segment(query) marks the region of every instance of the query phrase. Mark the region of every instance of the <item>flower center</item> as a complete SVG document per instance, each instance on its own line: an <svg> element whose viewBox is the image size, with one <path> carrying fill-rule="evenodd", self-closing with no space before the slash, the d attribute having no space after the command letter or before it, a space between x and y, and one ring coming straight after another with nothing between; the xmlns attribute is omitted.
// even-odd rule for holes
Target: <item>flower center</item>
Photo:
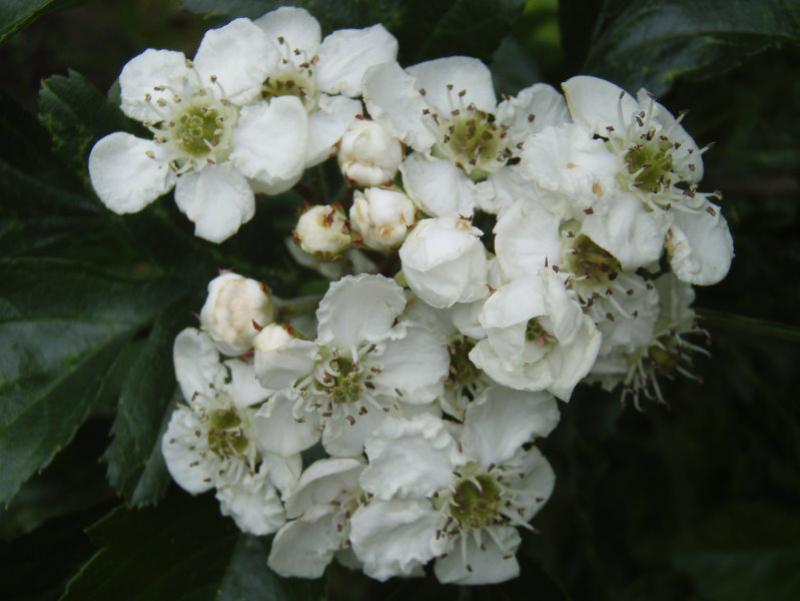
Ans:
<svg viewBox="0 0 800 601"><path fill-rule="evenodd" d="M469 107L463 110L456 109L451 113L452 118L443 123L442 137L435 150L444 157L450 159L457 165L472 179L478 181L485 179L489 174L507 161L511 157L502 141L506 131L496 125L494 115Z"/></svg>
<svg viewBox="0 0 800 601"><path fill-rule="evenodd" d="M537 344L540 346L550 346L555 340L554 336L544 328L537 318L530 319L526 326L525 337L528 342L532 342Z"/></svg>
<svg viewBox="0 0 800 601"><path fill-rule="evenodd" d="M460 337L449 344L448 349L450 356L450 362L449 375L446 384L448 386L467 386L476 380L481 376L482 372L469 358L469 353L476 344L465 337Z"/></svg>
<svg viewBox="0 0 800 601"><path fill-rule="evenodd" d="M338 404L354 402L359 400L362 390L361 371L350 358L341 357L331 361L330 366L333 372L331 381L326 385L333 402Z"/></svg>
<svg viewBox="0 0 800 601"><path fill-rule="evenodd" d="M495 523L500 516L501 500L501 492L500 488L493 478L487 474L482 474L470 480L463 480L456 488L451 500L449 508L451 514L458 522L462 528L478 529Z"/></svg>
<svg viewBox="0 0 800 601"><path fill-rule="evenodd" d="M279 76L274 76L268 77L262 85L261 92L262 98L267 99L283 96L294 96L300 99L308 109L314 102L314 87L311 79L302 72L292 73L287 72Z"/></svg>
<svg viewBox="0 0 800 601"><path fill-rule="evenodd" d="M589 285L602 285L614 280L622 269L618 260L610 253L595 243L587 235L579 234L574 240L568 256L568 264L570 272L581 278Z"/></svg>
<svg viewBox="0 0 800 601"><path fill-rule="evenodd" d="M190 106L178 116L172 131L175 141L179 148L189 154L196 157L203 157L209 154L215 146L219 145L223 132L223 118L217 110L204 106Z"/></svg>
<svg viewBox="0 0 800 601"><path fill-rule="evenodd" d="M645 140L629 148L623 157L629 173L634 176L633 185L647 192L656 193L670 186L675 175L672 156L673 144L666 138L655 138L654 133L650 132L645 136Z"/></svg>
<svg viewBox="0 0 800 601"><path fill-rule="evenodd" d="M209 415L209 426L207 438L209 449L220 458L245 455L248 445L248 439L244 434L241 419L233 408L213 410Z"/></svg>

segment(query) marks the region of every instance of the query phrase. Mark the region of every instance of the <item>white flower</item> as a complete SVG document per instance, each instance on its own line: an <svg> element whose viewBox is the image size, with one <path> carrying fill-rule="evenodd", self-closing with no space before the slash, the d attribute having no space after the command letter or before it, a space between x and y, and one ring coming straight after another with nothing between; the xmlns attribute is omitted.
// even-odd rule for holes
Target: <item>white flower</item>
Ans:
<svg viewBox="0 0 800 601"><path fill-rule="evenodd" d="M568 291L559 277L552 269L542 268L536 276L518 278L496 290L485 303L480 316L480 321L488 336L476 344L469 356L472 361L498 383L520 390L548 390L561 400L568 401L575 386L590 370L599 351L601 336L597 328L589 317L583 314L579 303Z"/></svg>
<svg viewBox="0 0 800 601"><path fill-rule="evenodd" d="M293 236L294 240L298 243L301 249L307 253L328 258L340 255L349 248L352 243L352 237L350 233L350 227L343 209L338 205L315 205L306 210L299 218Z"/></svg>
<svg viewBox="0 0 800 601"><path fill-rule="evenodd" d="M354 233L358 234L362 243L368 248L382 252L386 252L399 248L416 221L416 208L409 198L400 191L380 188L367 188L363 192L359 191L354 192L353 203L350 210L350 223Z"/></svg>
<svg viewBox="0 0 800 601"><path fill-rule="evenodd" d="M268 394L256 381L252 365L237 359L221 362L213 341L204 333L189 327L179 334L174 343L174 360L177 379L186 401L173 412L162 442L162 451L169 471L175 481L190 494L200 494L215 487L222 514L230 515L242 531L257 535L273 533L285 522L286 517L277 491L285 491L297 481L301 467L300 456L295 454L284 458L269 452L262 447L253 429L254 405L264 401Z"/></svg>
<svg viewBox="0 0 800 601"><path fill-rule="evenodd" d="M364 187L386 185L391 185L403 159L402 144L379 123L371 120L361 119L352 123L340 141L337 157L339 165L345 177L353 184Z"/></svg>
<svg viewBox="0 0 800 601"><path fill-rule="evenodd" d="M417 324L400 318L406 303L402 288L383 276L362 275L346 277L332 284L317 310L318 332L316 341L292 340L267 353L262 352L256 339L255 352L258 378L266 388L285 391L271 398L262 410L293 417L298 428L306 428L307 434L305 446L311 446L321 431L323 445L329 454L336 456L356 456L360 454L366 437L389 415L437 412L433 402L442 392L448 368L448 357L444 340ZM264 437L276 453L294 451L289 441L301 439L294 433L287 433L284 438L277 431L274 438Z"/></svg>
<svg viewBox="0 0 800 601"><path fill-rule="evenodd" d="M728 227L717 206L710 202L710 195L698 193L697 186L703 175L702 155L708 147L700 149L680 124L683 115L676 119L645 90L640 90L635 99L612 83L592 77L580 76L566 81L563 86L570 112L574 120L602 139L596 140L611 154L618 158L622 168L617 171L617 184L638 201L625 208L626 219L644 222L648 217L665 223L655 223L650 229L660 231L670 227L670 237L667 242L675 272L684 281L704 285L716 283L727 274L733 255L733 246Z"/></svg>
<svg viewBox="0 0 800 601"><path fill-rule="evenodd" d="M693 372L693 353L709 355L707 349L691 341L690 337L694 335L703 336L707 343L709 336L707 331L699 327L697 316L691 308L694 298L694 292L689 284L681 281L671 272L658 277L654 284L648 283L648 288L658 299L658 315L646 339L639 338L636 348L622 347L599 359L592 372L591 379L600 382L608 391L621 384L623 401L630 397L638 408L641 396L664 403L665 399L658 378L674 379L678 374L693 380L700 380Z"/></svg>
<svg viewBox="0 0 800 601"><path fill-rule="evenodd" d="M229 271L213 279L208 286L208 295L200 314L201 325L215 343L220 351L227 355L239 355L251 350L253 337L258 333L258 329L269 324L273 318L273 308L271 296L265 286L261 283Z"/></svg>
<svg viewBox="0 0 800 601"><path fill-rule="evenodd" d="M265 14L254 22L265 34L270 46L281 58L270 66L262 81L261 93L264 98L294 96L301 99L309 114L309 138L305 166L312 166L322 162L334 152L335 145L362 110L361 103L355 98L361 95L361 81L366 70L374 65L395 60L397 53L397 41L381 24L362 29L347 29L335 31L321 40L320 24L303 8L283 7Z"/></svg>
<svg viewBox="0 0 800 601"><path fill-rule="evenodd" d="M97 141L89 157L89 172L94 189L106 207L120 214L137 212L174 187L177 207L195 223L195 235L217 243L227 239L255 215L254 188L267 193L278 193L292 187L303 172L306 148L307 114L298 98L284 97L245 106L258 98L261 84L272 66L280 63L280 56L251 21L238 18L225 26L206 33L193 61L188 61L181 52L148 49L127 63L120 76L122 111L145 125L154 135L150 141L119 131Z"/></svg>
<svg viewBox="0 0 800 601"><path fill-rule="evenodd" d="M302 474L297 484L286 497L286 510L290 521L279 530L272 543L268 562L271 569L285 577L319 578L335 555L347 549L350 529L350 517L361 502L362 493L358 483L359 476L364 467L363 460L352 458L320 459L309 466Z"/></svg>
<svg viewBox="0 0 800 601"><path fill-rule="evenodd" d="M376 66L367 71L363 82L365 103L373 119L385 124L393 133L416 151L430 155L427 161L416 164L414 170L403 171L406 187L417 188L438 178L445 169L443 163L457 167L449 177L460 179L458 194L465 196L458 211L465 211L475 205L474 191L467 180L480 181L493 177L504 178L507 165L517 158L526 137L548 125L566 122L568 118L564 99L550 86L537 84L498 104L494 92L490 70L477 59L457 56L424 62L403 70L394 62ZM445 185L429 184L424 202L430 207L443 207L451 204L447 197L454 192ZM435 210L429 213L441 217L443 212Z"/></svg>
<svg viewBox="0 0 800 601"><path fill-rule="evenodd" d="M427 303L438 308L447 308L457 303L472 302L488 296L486 251L480 239L482 232L468 220L453 216L421 220L408 236L399 251L404 277L414 293Z"/></svg>
<svg viewBox="0 0 800 601"><path fill-rule="evenodd" d="M515 526L525 527L552 492L555 477L548 463L535 448L524 450L522 446L537 436L546 436L557 424L559 416L554 398L542 393L524 393L496 387L489 389L467 409L464 425L449 427L441 420L425 415L406 420L390 419L367 441L368 465L361 474L361 487L373 496L369 503L358 508L351 520L351 543L367 574L382 580L395 575L409 575L436 557L434 570L440 582L466 584L485 584L503 581L518 575L519 567L514 555L520 539Z"/></svg>

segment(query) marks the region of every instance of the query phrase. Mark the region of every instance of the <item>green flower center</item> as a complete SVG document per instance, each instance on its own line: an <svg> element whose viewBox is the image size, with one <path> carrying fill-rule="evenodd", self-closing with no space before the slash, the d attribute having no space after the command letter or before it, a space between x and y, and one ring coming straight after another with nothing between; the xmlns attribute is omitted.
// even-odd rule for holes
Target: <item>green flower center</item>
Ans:
<svg viewBox="0 0 800 601"><path fill-rule="evenodd" d="M501 490L493 478L487 474L475 477L478 484L471 480L464 480L457 487L450 504L450 513L459 523L462 527L471 528L480 528L493 524L498 518L501 505Z"/></svg>
<svg viewBox="0 0 800 601"><path fill-rule="evenodd" d="M633 185L647 192L656 193L670 185L673 172L672 143L666 139L651 139L631 147L624 155L624 160L630 174L638 173L634 180Z"/></svg>
<svg viewBox="0 0 800 601"><path fill-rule="evenodd" d="M248 440L243 432L241 419L234 409L221 409L212 411L209 415L208 446L211 451L221 458L244 455L248 446Z"/></svg>
<svg viewBox="0 0 800 601"><path fill-rule="evenodd" d="M453 117L447 126L442 140L437 149L439 153L453 160L472 180L479 181L485 179L490 173L511 157L502 141L505 131L496 125L494 115L479 110L468 110L465 115Z"/></svg>
<svg viewBox="0 0 800 601"><path fill-rule="evenodd" d="M481 371L469 358L469 353L476 344L463 336L451 342L448 347L450 358L449 376L446 384L451 386L454 385L465 385L473 382L481 376Z"/></svg>
<svg viewBox="0 0 800 601"><path fill-rule="evenodd" d="M307 106L313 99L313 89L310 80L301 74L288 74L280 78L272 77L268 77L262 85L261 92L262 98L267 99L283 96L294 96L298 98Z"/></svg>
<svg viewBox="0 0 800 601"><path fill-rule="evenodd" d="M535 342L543 346L551 345L555 339L550 332L545 329L537 318L530 319L526 326L525 337L528 342Z"/></svg>
<svg viewBox="0 0 800 601"><path fill-rule="evenodd" d="M587 235L579 234L572 247L572 253L569 257L569 270L577 276L586 278L586 283L592 285L603 284L615 279L621 270L621 266L618 260L610 253L596 244Z"/></svg>
<svg viewBox="0 0 800 601"><path fill-rule="evenodd" d="M191 106L178 117L174 127L174 134L177 145L185 152L196 157L203 157L210 153L213 146L219 144L222 134L222 117L216 109L203 106Z"/></svg>
<svg viewBox="0 0 800 601"><path fill-rule="evenodd" d="M333 379L328 386L328 390L332 397L333 402L339 404L357 401L360 397L362 384L361 372L351 359L342 357L330 361L332 369L337 372L333 375Z"/></svg>

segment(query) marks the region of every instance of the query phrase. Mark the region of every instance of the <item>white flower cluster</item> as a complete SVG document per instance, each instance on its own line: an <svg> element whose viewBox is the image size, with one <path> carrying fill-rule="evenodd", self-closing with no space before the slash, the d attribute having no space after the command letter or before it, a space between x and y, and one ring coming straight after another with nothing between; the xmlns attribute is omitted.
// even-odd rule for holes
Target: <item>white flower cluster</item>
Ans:
<svg viewBox="0 0 800 601"><path fill-rule="evenodd" d="M607 81L581 75L563 83L564 95L541 83L497 102L489 69L476 59L452 56L403 69L395 62L397 43L381 26L334 32L321 41L317 22L302 9L280 8L253 22L241 18L206 35L193 63L174 52L148 51L128 63L121 76L123 109L154 132L153 142L115 133L96 144L89 167L100 197L118 212L137 210L175 184L177 204L195 221L198 235L219 241L252 216L254 191L279 192L295 184L304 168L335 154L353 197L330 205L308 206L292 234L305 262L336 276L314 314L315 329L281 321L266 286L229 272L211 282L199 329L184 330L175 341L174 362L185 402L175 411L163 440L163 452L174 479L191 494L215 489L221 507L246 533L275 535L268 564L281 575L316 578L334 558L375 578L421 575L429 563L440 582L475 584L499 582L517 576L520 533L552 494L555 473L534 444L554 429L560 417L556 399L567 402L579 382L597 383L639 403L642 397L664 401L659 379L693 375L694 335L704 335L692 310L693 285L715 284L727 274L733 254L732 238L713 194L699 192L703 152L669 112L643 90L634 98ZM355 248L370 256L345 276L330 267ZM300 455L313 448L317 459L304 466ZM494 221L491 233L474 225Z"/></svg>

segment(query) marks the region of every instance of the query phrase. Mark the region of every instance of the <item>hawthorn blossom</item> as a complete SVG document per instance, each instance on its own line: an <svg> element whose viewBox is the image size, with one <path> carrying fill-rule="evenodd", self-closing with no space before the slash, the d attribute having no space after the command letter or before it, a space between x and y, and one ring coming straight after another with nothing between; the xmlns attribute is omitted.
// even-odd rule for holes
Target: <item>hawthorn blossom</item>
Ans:
<svg viewBox="0 0 800 601"><path fill-rule="evenodd" d="M546 126L566 122L568 117L564 101L560 94L547 84L536 84L520 92L516 97L497 102L489 69L478 59L456 56L423 62L403 70L397 63L389 62L373 67L366 72L362 85L366 106L373 119L383 124L396 136L423 156L408 156L409 165L403 171L405 187L412 189L425 187L424 209L430 216L444 216L453 212L469 218L477 201L477 193L473 183L487 180L500 183L508 176L508 168L516 161L527 137Z"/></svg>
<svg viewBox="0 0 800 601"><path fill-rule="evenodd" d="M416 221L416 210L411 200L404 194L397 190L381 188L366 188L364 191L355 191L350 212L350 224L360 243L370 249L382 252L387 252L397 249L403 242Z"/></svg>
<svg viewBox="0 0 800 601"><path fill-rule="evenodd" d="M142 139L125 132L115 132L97 141L89 156L89 171L93 187L104 205L118 214L137 212L175 187L175 202L195 224L195 235L216 243L228 238L253 217L255 209L254 190L274 195L293 186L304 169L308 123L307 113L299 99L286 96L256 103L269 69L280 62L280 56L250 19L236 19L223 27L207 31L192 62L177 51L148 49L127 63L120 74L121 104L124 114L140 122L153 133L153 140Z"/></svg>
<svg viewBox="0 0 800 601"><path fill-rule="evenodd" d="M496 382L515 389L532 391L547 390L563 401L568 401L575 386L592 368L601 344L600 332L589 317L583 314L579 303L552 269L542 267L535 276L518 278L499 288L488 298L480 313L480 322L486 332L486 338L478 342L469 354L470 359Z"/></svg>
<svg viewBox="0 0 800 601"><path fill-rule="evenodd" d="M524 393L501 388L490 388L467 409L464 425L448 427L443 421L429 415L389 420L367 441L366 450L369 461L360 478L362 489L372 495L369 502L357 508L351 519L351 544L367 575L383 580L396 575L412 575L431 559L436 559L433 570L441 583L484 584L499 582L515 577L520 570L514 554L521 540L516 527L529 528L528 523L551 494L555 477L549 464L535 447L526 450L523 446L537 436L546 436L558 422L558 409L553 398L545 393Z"/></svg>
<svg viewBox="0 0 800 601"><path fill-rule="evenodd" d="M192 494L199 494L215 488L222 514L231 516L242 531L257 535L265 535L276 531L285 521L286 517L279 495L293 486L300 474L301 460L299 455L280 456L263 448L253 428L254 406L264 401L268 394L256 381L252 365L236 358L221 362L215 344L204 332L188 327L175 339L174 356L176 376L185 400L173 413L163 438L161 448L170 474L183 489Z"/></svg>
<svg viewBox="0 0 800 601"><path fill-rule="evenodd" d="M265 414L291 415L304 434L303 440L310 446L322 432L322 444L331 456L356 456L361 453L365 438L390 415L438 412L432 402L441 394L448 369L448 356L444 341L414 322L399 319L407 303L402 288L383 276L362 275L345 277L331 285L317 310L317 340L284 339L265 352L256 338L255 357L258 378L265 388L282 392L269 400L261 410ZM297 433L287 430L285 434L275 431L275 438L266 437L269 447L280 453L283 437L297 438Z"/></svg>
<svg viewBox="0 0 800 601"><path fill-rule="evenodd" d="M293 233L293 239L304 252L325 259L331 259L339 256L349 248L353 241L350 231L350 226L343 208L339 205L317 205L307 208L300 217Z"/></svg>
<svg viewBox="0 0 800 601"><path fill-rule="evenodd" d="M338 163L345 178L354 185L363 187L391 185L403 159L403 149L400 141L389 132L379 123L365 118L353 122L341 138L337 154Z"/></svg>
<svg viewBox="0 0 800 601"><path fill-rule="evenodd" d="M308 112L309 134L304 166L310 167L322 162L334 153L335 145L362 112L361 102L357 99L362 93L361 84L364 73L373 65L396 60L398 47L396 40L381 24L362 29L344 29L335 31L322 39L319 22L304 9L295 7L281 7L255 20L255 25L262 30L270 47L280 59L270 64L262 79L260 91L262 98L297 97Z"/></svg>

